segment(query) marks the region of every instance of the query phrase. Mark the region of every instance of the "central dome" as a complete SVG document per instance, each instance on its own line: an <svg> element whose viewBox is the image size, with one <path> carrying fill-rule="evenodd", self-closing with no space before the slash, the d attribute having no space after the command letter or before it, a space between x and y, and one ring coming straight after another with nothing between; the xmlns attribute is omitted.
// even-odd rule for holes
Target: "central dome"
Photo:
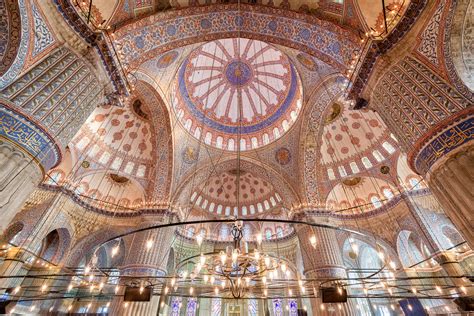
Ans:
<svg viewBox="0 0 474 316"><path fill-rule="evenodd" d="M240 149L245 151L266 145L282 136L297 119L302 103L302 90L300 80L295 68L286 55L276 48L264 42L245 39L224 39L207 43L192 52L184 61L179 70L173 93L173 106L180 122L195 137L202 140L207 144L222 149L235 151L240 140Z"/></svg>

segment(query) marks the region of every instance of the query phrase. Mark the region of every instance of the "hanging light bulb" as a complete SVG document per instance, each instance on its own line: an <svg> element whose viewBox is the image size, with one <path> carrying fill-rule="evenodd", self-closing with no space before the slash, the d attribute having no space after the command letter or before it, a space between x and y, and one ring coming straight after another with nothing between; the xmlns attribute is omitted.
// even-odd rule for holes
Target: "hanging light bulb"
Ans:
<svg viewBox="0 0 474 316"><path fill-rule="evenodd" d="M164 294L167 295L169 291L169 288L166 286L164 289Z"/></svg>
<svg viewBox="0 0 474 316"><path fill-rule="evenodd" d="M120 288L119 288L118 284L115 288L115 294L117 294L118 293Z"/></svg>
<svg viewBox="0 0 474 316"><path fill-rule="evenodd" d="M219 288L217 287L215 287L214 291L217 296L219 293Z"/></svg>
<svg viewBox="0 0 474 316"><path fill-rule="evenodd" d="M408 304L408 308L411 312L413 309L413 308L411 304Z"/></svg>
<svg viewBox="0 0 474 316"><path fill-rule="evenodd" d="M266 298L268 295L268 290L266 289L264 289L263 293Z"/></svg>
<svg viewBox="0 0 474 316"><path fill-rule="evenodd" d="M18 294L19 290L20 292L21 286L18 286L14 288L13 293L14 294Z"/></svg>
<svg viewBox="0 0 474 316"><path fill-rule="evenodd" d="M139 291L140 294L143 294L144 290L144 287L142 286L140 286Z"/></svg>
<svg viewBox="0 0 474 316"><path fill-rule="evenodd" d="M170 283L173 288L174 284L175 286L176 280L174 277L172 278Z"/></svg>
<svg viewBox="0 0 474 316"><path fill-rule="evenodd" d="M266 255L264 259L264 262L267 268L270 268L271 262L270 258Z"/></svg>
<svg viewBox="0 0 474 316"><path fill-rule="evenodd" d="M200 234L196 236L196 241L198 245L198 246L202 246L201 245L203 241L203 236Z"/></svg>
<svg viewBox="0 0 474 316"><path fill-rule="evenodd" d="M267 282L267 279L264 275L262 278L262 282L265 286Z"/></svg>
<svg viewBox="0 0 474 316"><path fill-rule="evenodd" d="M193 295L194 291L194 288L192 287L190 287L189 290L190 295Z"/></svg>
<svg viewBox="0 0 474 316"><path fill-rule="evenodd" d="M291 289L288 290L288 295L291 296L293 295L293 293Z"/></svg>
<svg viewBox="0 0 474 316"><path fill-rule="evenodd" d="M314 249L315 247L316 249L317 239L315 235L314 235L312 235L309 239L310 243Z"/></svg>
<svg viewBox="0 0 474 316"><path fill-rule="evenodd" d="M41 292L43 292L44 293L47 289L47 285L45 284L44 283L41 287Z"/></svg>
<svg viewBox="0 0 474 316"><path fill-rule="evenodd" d="M237 262L238 256L239 254L237 249L233 249L232 254L232 262L235 263Z"/></svg>
<svg viewBox="0 0 474 316"><path fill-rule="evenodd" d="M417 293L417 289L414 287L411 288L412 293L416 295Z"/></svg>
<svg viewBox="0 0 474 316"><path fill-rule="evenodd" d="M67 309L69 311L71 311L73 307L72 305L69 305Z"/></svg>
<svg viewBox="0 0 474 316"><path fill-rule="evenodd" d="M368 294L368 290L369 289L365 288L363 290L366 296Z"/></svg>
<svg viewBox="0 0 474 316"><path fill-rule="evenodd" d="M221 284L221 288L224 289L226 286L226 280L222 280Z"/></svg>
<svg viewBox="0 0 474 316"><path fill-rule="evenodd" d="M396 263L394 261L390 261L389 266L390 264L390 266L394 271L396 268Z"/></svg>
<svg viewBox="0 0 474 316"><path fill-rule="evenodd" d="M124 304L124 308L128 308L129 304L130 303L126 302Z"/></svg>
<svg viewBox="0 0 474 316"><path fill-rule="evenodd" d="M187 278L188 274L188 272L187 271L183 271L182 276L183 280L185 280Z"/></svg>
<svg viewBox="0 0 474 316"><path fill-rule="evenodd" d="M203 266L204 265L206 261L206 258L203 253L202 255L201 253L200 258L200 264Z"/></svg>
<svg viewBox="0 0 474 316"><path fill-rule="evenodd" d="M208 275L204 275L204 281L206 284L209 280L209 276Z"/></svg>
<svg viewBox="0 0 474 316"><path fill-rule="evenodd" d="M239 287L241 284L241 279L240 276L237 280L237 283Z"/></svg>
<svg viewBox="0 0 474 316"><path fill-rule="evenodd" d="M263 237L262 239L262 234L260 233L258 233L256 237L258 245L259 245L262 243Z"/></svg>
<svg viewBox="0 0 474 316"><path fill-rule="evenodd" d="M306 291L304 286L301 286L301 293L304 294L305 294L305 290Z"/></svg>
<svg viewBox="0 0 474 316"><path fill-rule="evenodd" d="M151 249L153 245L153 241L152 240L148 240L146 243L146 247L148 251L149 250Z"/></svg>
<svg viewBox="0 0 474 316"><path fill-rule="evenodd" d="M88 266L86 266L84 272L85 270L85 274L88 274L90 271L90 267Z"/></svg>
<svg viewBox="0 0 474 316"><path fill-rule="evenodd" d="M102 282L100 282L99 286L99 290L102 290L104 286L104 283Z"/></svg>
<svg viewBox="0 0 474 316"><path fill-rule="evenodd" d="M465 286L461 286L460 289L464 294L467 294L467 290Z"/></svg>
<svg viewBox="0 0 474 316"><path fill-rule="evenodd" d="M379 250L378 255L381 261L384 261L385 256L383 252L381 250L380 252Z"/></svg>
<svg viewBox="0 0 474 316"><path fill-rule="evenodd" d="M395 310L395 307L392 303L390 306L392 310Z"/></svg>
<svg viewBox="0 0 474 316"><path fill-rule="evenodd" d="M282 263L280 267L283 273L285 273L287 269L286 264L284 263Z"/></svg>
<svg viewBox="0 0 474 316"><path fill-rule="evenodd" d="M392 288L388 288L388 291L390 295L393 295L393 292Z"/></svg>
<svg viewBox="0 0 474 316"><path fill-rule="evenodd" d="M220 253L220 258L222 265L225 265L225 263L227 259L227 255L222 251Z"/></svg>
<svg viewBox="0 0 474 316"><path fill-rule="evenodd" d="M37 306L33 305L30 307L30 311L34 311L36 307Z"/></svg>
<svg viewBox="0 0 474 316"><path fill-rule="evenodd" d="M254 254L255 260L258 261L259 261L260 257L260 254L258 250L256 249L255 248Z"/></svg>
<svg viewBox="0 0 474 316"><path fill-rule="evenodd" d="M212 276L210 278L210 283L213 284L214 284L215 280L215 278L216 277Z"/></svg>

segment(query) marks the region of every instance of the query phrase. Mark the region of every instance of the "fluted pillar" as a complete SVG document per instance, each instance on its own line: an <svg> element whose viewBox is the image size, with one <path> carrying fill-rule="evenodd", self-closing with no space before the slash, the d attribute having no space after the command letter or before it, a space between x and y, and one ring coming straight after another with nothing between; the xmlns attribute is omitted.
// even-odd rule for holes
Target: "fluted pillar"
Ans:
<svg viewBox="0 0 474 316"><path fill-rule="evenodd" d="M430 172L428 183L431 190L438 199L447 215L468 243L473 250L474 248L474 153L474 145L469 145L449 158L437 168Z"/></svg>
<svg viewBox="0 0 474 316"><path fill-rule="evenodd" d="M28 71L6 86L0 86L0 213L2 217L0 224L0 234L43 178L43 173L55 166L61 161L63 150L82 125L93 110L97 106L103 101L104 92L96 76L97 69L93 68L86 59L78 56L66 47L61 47L52 52Z"/></svg>
<svg viewBox="0 0 474 316"><path fill-rule="evenodd" d="M11 221L17 212L27 199L29 195L41 181L43 177L43 173L41 165L26 151L16 144L0 136L0 214L1 218L0 225L0 235Z"/></svg>
<svg viewBox="0 0 474 316"><path fill-rule="evenodd" d="M305 225L297 225L296 230L301 250L304 268L304 274L307 279L318 279L312 284L315 291L319 296L319 286L320 282L336 279L347 279L347 273L343 261L342 254L337 241L336 230L322 227L312 227ZM314 315L356 315L356 312L349 299L343 306L341 311L336 306L337 314L328 311L328 304L322 304L321 297L311 299L311 308ZM316 248L311 244L310 239L313 234L316 238Z"/></svg>
<svg viewBox="0 0 474 316"><path fill-rule="evenodd" d="M166 271L170 248L174 232L174 228L164 228L146 231L130 235L124 239L126 255L124 264L121 268L121 284L136 279L145 281L147 276L162 276L166 275ZM123 296L120 295L114 298L111 311L113 315L130 316L141 316L156 315L157 311L159 307L160 297L156 295L153 295L150 302L131 302L127 304L123 302ZM153 245L151 249L147 249L147 241L153 241ZM155 286L152 292L157 292L161 291L161 286ZM154 283L158 283L155 278Z"/></svg>

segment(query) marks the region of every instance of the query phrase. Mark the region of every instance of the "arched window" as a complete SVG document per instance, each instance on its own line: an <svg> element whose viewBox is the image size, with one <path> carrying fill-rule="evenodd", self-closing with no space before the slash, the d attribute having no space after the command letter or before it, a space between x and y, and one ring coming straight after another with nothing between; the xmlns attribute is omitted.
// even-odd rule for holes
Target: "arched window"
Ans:
<svg viewBox="0 0 474 316"><path fill-rule="evenodd" d="M243 238L248 241L249 240L251 239L251 234L252 234L250 225L244 225L243 230Z"/></svg>
<svg viewBox="0 0 474 316"><path fill-rule="evenodd" d="M383 191L384 196L388 199L394 198L392 197L394 196L392 191L393 190L391 190L388 188L384 188Z"/></svg>
<svg viewBox="0 0 474 316"><path fill-rule="evenodd" d="M270 240L272 237L272 232L270 228L266 228L268 229L265 229L265 236L266 240Z"/></svg>
<svg viewBox="0 0 474 316"><path fill-rule="evenodd" d="M414 178L410 178L409 181L410 185L413 190L416 190L421 189L420 180Z"/></svg>
<svg viewBox="0 0 474 316"><path fill-rule="evenodd" d="M228 226L224 224L220 228L220 237L222 240L226 240L228 238L229 234L229 230Z"/></svg>
<svg viewBox="0 0 474 316"><path fill-rule="evenodd" d="M196 227L192 226L188 228L187 231L187 236L188 238L192 238L194 236L195 232L195 228Z"/></svg>
<svg viewBox="0 0 474 316"><path fill-rule="evenodd" d="M276 233L278 238L282 238L284 235L283 228L279 226L276 229Z"/></svg>
<svg viewBox="0 0 474 316"><path fill-rule="evenodd" d="M372 167L372 163L370 161L367 157L364 157L361 159L363 164L366 169L368 169Z"/></svg>
<svg viewBox="0 0 474 316"><path fill-rule="evenodd" d="M372 196L370 200L371 200L372 205L376 208L378 208L382 206L382 204L380 200L377 196Z"/></svg>

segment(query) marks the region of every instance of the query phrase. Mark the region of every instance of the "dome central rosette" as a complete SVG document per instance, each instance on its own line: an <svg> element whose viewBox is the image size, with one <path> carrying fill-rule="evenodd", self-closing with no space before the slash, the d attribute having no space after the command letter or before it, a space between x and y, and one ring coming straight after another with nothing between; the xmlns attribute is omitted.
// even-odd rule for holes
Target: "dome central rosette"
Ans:
<svg viewBox="0 0 474 316"><path fill-rule="evenodd" d="M222 149L234 151L238 149L239 138L241 150L255 149L270 143L281 137L295 122L301 109L302 101L302 91L301 82L296 70L286 55L276 48L261 41L242 39L224 39L207 43L192 52L184 61L179 70L173 93L173 107L180 122L193 136L212 146Z"/></svg>

